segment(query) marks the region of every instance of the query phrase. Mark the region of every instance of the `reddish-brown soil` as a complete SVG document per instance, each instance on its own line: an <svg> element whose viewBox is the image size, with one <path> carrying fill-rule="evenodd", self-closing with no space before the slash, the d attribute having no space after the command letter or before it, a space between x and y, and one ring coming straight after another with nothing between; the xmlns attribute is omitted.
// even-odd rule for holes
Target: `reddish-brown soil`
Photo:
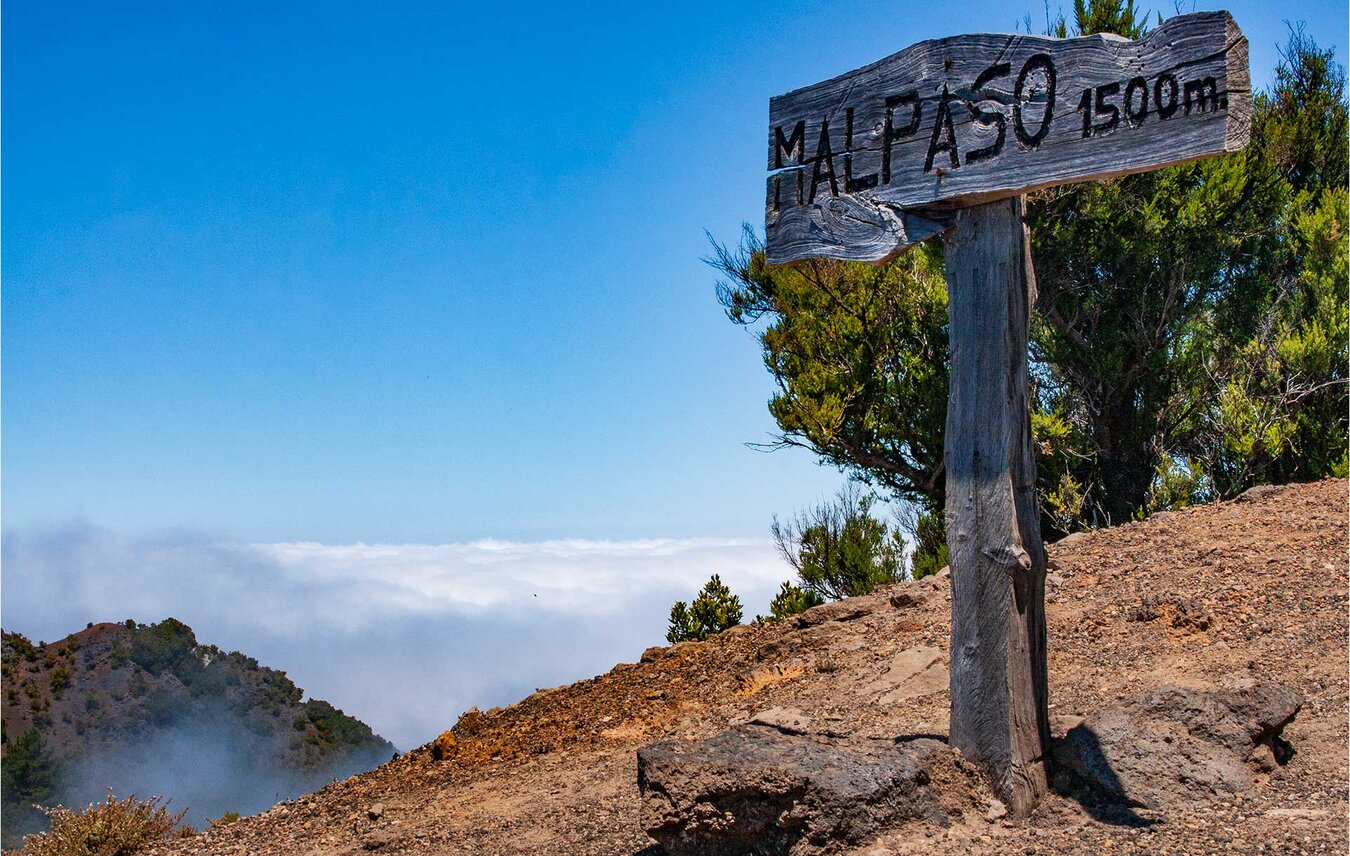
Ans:
<svg viewBox="0 0 1350 856"><path fill-rule="evenodd" d="M1254 492L1236 501L1156 515L1147 521L1073 537L1053 547L1049 596L1051 711L1057 734L1091 711L1163 683L1216 688L1247 677L1293 685L1307 696L1301 714L1284 732L1297 751L1292 760L1238 795L1190 794L1153 811L1139 810L1139 824L1053 794L1028 821L991 820L978 792L964 795L971 808L950 828L915 823L886 833L855 852L877 856L893 853L1345 853L1347 807L1347 486L1344 479ZM456 725L448 759L436 762L428 745L378 769L226 827L154 848L156 854L346 854L359 852L477 854L634 854L652 846L641 827L634 750L653 739L706 737L769 708L795 708L822 729L868 736L946 734L948 697L931 669L897 682L919 647L947 650L950 598L946 579L939 576L825 607L805 629L790 622L736 629L708 642L657 650L594 679L534 694L509 708L467 715Z"/></svg>

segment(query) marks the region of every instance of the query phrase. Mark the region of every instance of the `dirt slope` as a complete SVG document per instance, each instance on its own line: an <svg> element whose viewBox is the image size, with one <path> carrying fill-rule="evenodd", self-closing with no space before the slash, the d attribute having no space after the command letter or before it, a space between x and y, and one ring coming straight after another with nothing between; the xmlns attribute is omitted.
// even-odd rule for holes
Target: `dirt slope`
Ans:
<svg viewBox="0 0 1350 856"><path fill-rule="evenodd" d="M1248 676L1294 685L1307 696L1302 711L1285 733L1297 754L1237 798L1204 794L1142 814L1145 825L1130 824L1053 794L1027 823L988 819L976 792L963 821L949 828L914 825L881 836L858 853L1079 853L1346 852L1347 776L1347 484L1340 480L1253 492L1236 501L1157 515L1147 521L1074 537L1053 547L1049 596L1051 711L1058 735L1090 711L1164 682L1207 689ZM950 600L946 578L933 578L817 609L803 622L736 629L706 643L652 650L638 664L620 664L604 676L532 695L510 708L466 715L457 726L453 759L436 763L428 746L373 771L196 838L162 846L156 853L343 854L360 852L514 854L638 853L651 845L640 826L634 755L636 747L661 737L706 737L770 708L794 708L821 728L870 736L946 734L948 698L944 686Z"/></svg>

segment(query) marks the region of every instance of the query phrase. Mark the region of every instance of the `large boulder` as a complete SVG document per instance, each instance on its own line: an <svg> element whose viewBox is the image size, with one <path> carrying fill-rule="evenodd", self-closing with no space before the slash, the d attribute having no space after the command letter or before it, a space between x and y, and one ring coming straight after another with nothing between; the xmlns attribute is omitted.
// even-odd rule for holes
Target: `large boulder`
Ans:
<svg viewBox="0 0 1350 856"><path fill-rule="evenodd" d="M1257 769L1270 769L1270 759L1288 759L1289 747L1280 738L1281 730L1296 716L1303 699L1296 689L1269 685L1253 685L1235 689L1209 692L1166 685L1090 715L1067 733L1054 750L1058 764L1092 789L1129 805L1157 808L1169 797L1191 798L1243 790L1251 784L1250 760Z"/></svg>
<svg viewBox="0 0 1350 856"><path fill-rule="evenodd" d="M933 772L935 765L967 777L975 776L943 742L924 738L905 741L825 737L772 726L775 718L761 715L759 723L743 724L703 741L664 741L638 751L638 779L645 830L672 856L734 856L825 853L862 842L878 830L917 818L946 826L950 819Z"/></svg>

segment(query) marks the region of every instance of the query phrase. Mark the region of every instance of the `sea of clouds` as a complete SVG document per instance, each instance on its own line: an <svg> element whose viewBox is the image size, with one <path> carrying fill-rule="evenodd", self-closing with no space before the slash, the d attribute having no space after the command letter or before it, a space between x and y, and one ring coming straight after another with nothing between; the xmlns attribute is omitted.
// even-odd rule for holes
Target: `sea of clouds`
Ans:
<svg viewBox="0 0 1350 856"><path fill-rule="evenodd" d="M200 643L241 651L285 672L312 697L323 698L364 721L403 750L428 742L468 708L508 704L535 690L603 673L617 662L635 661L646 646L664 643L667 614L674 600L691 598L713 572L743 599L746 621L767 610L769 598L790 572L769 540L716 538L515 542L488 540L442 545L401 544L235 543L184 531L131 536L81 524L4 533L2 622L36 641L60 638L93 622L132 619L147 623L172 616L193 627Z"/></svg>

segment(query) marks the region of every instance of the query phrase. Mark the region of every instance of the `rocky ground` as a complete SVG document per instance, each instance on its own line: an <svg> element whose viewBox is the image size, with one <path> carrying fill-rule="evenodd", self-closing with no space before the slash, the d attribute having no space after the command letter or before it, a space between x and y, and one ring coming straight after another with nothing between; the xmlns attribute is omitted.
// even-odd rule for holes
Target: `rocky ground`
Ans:
<svg viewBox="0 0 1350 856"><path fill-rule="evenodd" d="M844 850L856 854L956 853L1345 853L1347 843L1347 483L1339 480L1258 490L1230 502L1156 515L1147 521L1071 537L1051 547L1052 567L1048 592L1051 712L1058 737L1094 712L1170 687L1201 694L1262 684L1302 695L1302 708L1283 734L1295 753L1284 763L1247 761L1238 793L1175 775L1155 808L1113 806L1073 793L1052 794L1028 821L1010 821L959 763L930 782L946 818L911 817ZM797 621L737 628L707 642L655 649L596 678L534 694L509 708L465 714L449 736L374 770L203 835L158 846L154 854L345 854L362 852L476 854L660 854L646 832L636 777L636 751L657 741L704 739L755 719L783 733L801 731L840 741L943 739L947 730L946 656L950 599L947 579L936 577L818 608Z"/></svg>

